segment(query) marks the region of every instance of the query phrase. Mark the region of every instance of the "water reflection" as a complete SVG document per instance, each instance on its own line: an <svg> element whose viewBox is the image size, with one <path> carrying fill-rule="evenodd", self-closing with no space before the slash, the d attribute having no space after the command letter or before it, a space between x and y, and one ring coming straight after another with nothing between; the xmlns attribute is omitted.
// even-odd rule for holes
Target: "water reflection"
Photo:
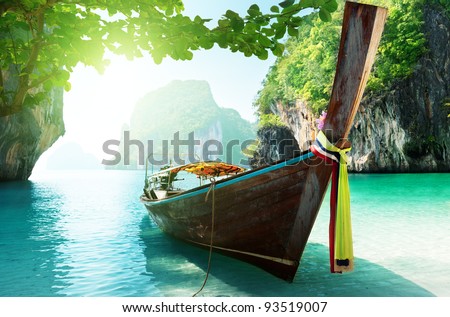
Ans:
<svg viewBox="0 0 450 317"><path fill-rule="evenodd" d="M59 173L55 176L30 182L0 183L0 296L192 296L203 283L208 260L208 251L197 248L171 238L164 234L152 223L138 198L142 190L143 171L91 171L87 173ZM327 200L320 212L304 254L298 274L290 285L251 265L217 254L213 254L211 274L201 296L432 296L432 292L440 296L448 296L448 250L449 200L450 194L449 175L401 176L358 176L351 177L355 255L359 256L355 273L340 275L328 274L328 251L326 246L328 219ZM388 186L395 187L396 195L387 204L386 199ZM426 186L419 187L418 179L427 180ZM412 182L418 186L413 189L406 186ZM432 187L440 196L431 196ZM406 184L403 191L399 184Z"/></svg>
<svg viewBox="0 0 450 317"><path fill-rule="evenodd" d="M57 224L60 220L59 210L62 202L62 196L57 192L47 186L30 182L16 182L18 183L0 184L0 204L2 208L0 215L0 238L1 244L0 261L2 265L0 277L0 295L5 296L55 296L57 288L63 288L69 285L68 281L59 277L58 272L58 257L61 253L58 249L60 244L66 242ZM19 279L27 283L17 283Z"/></svg>
<svg viewBox="0 0 450 317"><path fill-rule="evenodd" d="M211 270L206 286L199 296L251 296L270 297L284 296L288 297L343 296L434 296L433 294L412 282L379 265L363 259L357 259L358 268L354 273L340 275L329 273L328 262L328 248L321 244L309 243L305 250L299 270L293 283L287 283L249 264L219 254L213 253ZM185 243L158 231L148 219L144 218L141 224L141 236L146 246L144 251L147 261L146 266L148 274L153 275L155 285L160 291L162 296L192 296L201 286L206 274L208 258L208 251Z"/></svg>
<svg viewBox="0 0 450 317"><path fill-rule="evenodd" d="M142 253L142 243L139 237L139 222L143 213L137 197L140 186L137 179L133 173L119 173L99 171L98 175L78 173L70 173L34 182L0 184L0 223L0 296L153 296L155 289L150 280L145 274L145 259Z"/></svg>

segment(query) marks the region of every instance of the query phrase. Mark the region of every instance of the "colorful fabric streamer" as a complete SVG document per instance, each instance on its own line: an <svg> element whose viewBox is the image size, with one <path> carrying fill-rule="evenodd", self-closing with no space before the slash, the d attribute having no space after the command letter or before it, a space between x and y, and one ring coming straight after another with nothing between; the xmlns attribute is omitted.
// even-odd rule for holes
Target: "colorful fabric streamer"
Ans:
<svg viewBox="0 0 450 317"><path fill-rule="evenodd" d="M311 147L311 151L317 156L333 164L332 181L330 204L330 221L329 232L330 254L330 271L333 273L339 273L352 271L354 263L351 221L350 208L350 194L348 181L347 164L348 158L346 154L351 148L347 148L341 149L335 146L328 140L323 131L319 131L317 138Z"/></svg>

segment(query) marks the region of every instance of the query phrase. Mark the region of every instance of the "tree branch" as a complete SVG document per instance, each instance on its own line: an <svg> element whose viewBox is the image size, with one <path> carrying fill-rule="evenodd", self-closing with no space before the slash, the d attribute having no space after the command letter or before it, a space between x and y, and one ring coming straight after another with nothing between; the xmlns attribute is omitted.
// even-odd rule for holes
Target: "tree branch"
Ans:
<svg viewBox="0 0 450 317"><path fill-rule="evenodd" d="M30 74L34 71L42 43L42 38L44 27L44 10L39 10L37 17L36 35L34 39L35 43L33 44L31 52L26 65L22 71L23 75L19 76L19 82L17 90L11 105L9 109L12 114L20 112L23 108L23 103L27 93L30 88L29 80Z"/></svg>
<svg viewBox="0 0 450 317"><path fill-rule="evenodd" d="M38 87L51 78L57 73L55 72L51 72L47 74L46 75L39 78L29 84L29 89L35 88Z"/></svg>

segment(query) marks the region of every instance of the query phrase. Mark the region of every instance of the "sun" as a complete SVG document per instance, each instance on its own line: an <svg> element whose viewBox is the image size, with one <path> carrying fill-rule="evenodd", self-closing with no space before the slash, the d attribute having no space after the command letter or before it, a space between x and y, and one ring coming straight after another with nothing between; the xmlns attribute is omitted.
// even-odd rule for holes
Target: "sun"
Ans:
<svg viewBox="0 0 450 317"><path fill-rule="evenodd" d="M129 61L120 56L110 56L111 62L103 74L99 74L95 69L80 65L76 67L71 77L72 89L64 95L64 120L66 127L66 139L72 139L81 144L85 150L98 156L102 156L102 144L112 138L118 138L123 125L127 124L136 103L152 85L150 76L146 77L144 69L151 69L155 66L147 62L147 66L141 60ZM148 74L153 73L149 70Z"/></svg>

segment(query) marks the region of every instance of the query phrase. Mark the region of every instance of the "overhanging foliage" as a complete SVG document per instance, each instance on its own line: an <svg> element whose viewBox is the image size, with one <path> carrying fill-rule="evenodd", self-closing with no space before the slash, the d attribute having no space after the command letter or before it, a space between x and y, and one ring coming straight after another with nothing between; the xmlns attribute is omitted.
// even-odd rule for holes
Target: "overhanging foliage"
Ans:
<svg viewBox="0 0 450 317"><path fill-rule="evenodd" d="M329 20L332 12L337 8L336 0L286 0L271 7L269 12L263 13L257 4L250 6L245 17L228 9L215 25L210 28L209 19L198 16L193 18L183 15L184 6L181 0L21 0L15 1L7 0L0 3L0 116L7 116L21 111L24 107L38 105L52 87L63 87L70 90L70 73L79 62L92 66L102 73L107 63L104 56L106 49L131 59L142 56L144 52L150 53L156 63L160 63L167 55L176 60L188 60L193 58L193 51L211 48L215 45L249 56L253 55L265 60L270 52L280 57L284 50L283 38L287 32L291 35L297 34L303 19L300 14L304 9L313 8L319 12L322 19Z"/></svg>

